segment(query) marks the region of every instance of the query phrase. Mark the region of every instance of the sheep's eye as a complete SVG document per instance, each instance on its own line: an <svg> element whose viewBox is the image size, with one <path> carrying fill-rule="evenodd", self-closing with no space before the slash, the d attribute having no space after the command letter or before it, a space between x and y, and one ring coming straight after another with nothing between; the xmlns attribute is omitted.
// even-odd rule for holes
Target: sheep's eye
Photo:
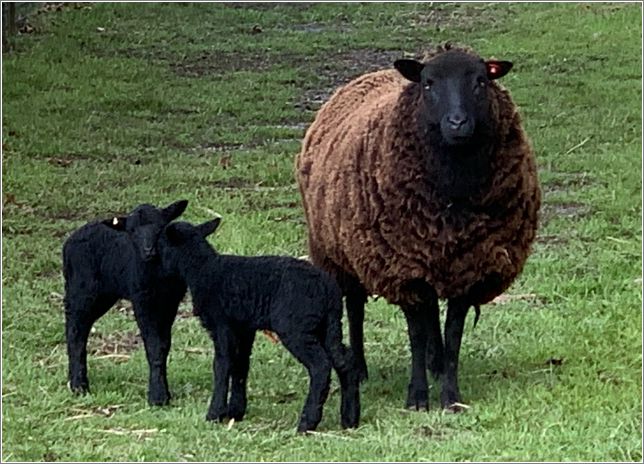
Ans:
<svg viewBox="0 0 644 464"><path fill-rule="evenodd" d="M480 87L485 87L486 85L485 79L482 77L478 77L477 81L477 85Z"/></svg>
<svg viewBox="0 0 644 464"><path fill-rule="evenodd" d="M434 83L431 79L427 79L427 80L423 86L425 90L430 90L431 88Z"/></svg>

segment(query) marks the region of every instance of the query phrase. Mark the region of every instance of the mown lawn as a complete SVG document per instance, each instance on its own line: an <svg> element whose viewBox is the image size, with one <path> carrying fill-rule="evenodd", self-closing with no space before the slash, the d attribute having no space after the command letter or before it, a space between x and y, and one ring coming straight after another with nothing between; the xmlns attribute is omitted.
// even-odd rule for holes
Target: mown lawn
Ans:
<svg viewBox="0 0 644 464"><path fill-rule="evenodd" d="M641 460L642 336L641 293L641 4L108 4L73 5L31 16L34 32L16 37L13 52L3 54L2 375L2 460L270 460L592 460ZM67 389L60 248L68 233L88 220L127 211L140 202L167 204L183 197L191 201L184 218L197 222L221 213L225 222L212 241L220 251L243 254L306 254L305 227L292 165L306 127L335 87L362 73L391 66L394 59L448 39L468 44L484 55L515 61L514 71L503 80L519 105L537 153L544 198L538 242L522 276L498 304L485 306L476 331L468 320L461 357L461 390L470 410L454 416L438 410L436 387L432 391L433 409L427 414L403 410L410 360L403 313L381 300L367 304L366 340L370 379L362 388L362 425L355 431L340 431L338 390L333 388L317 435L302 437L294 433L308 381L303 368L282 347L261 336L256 340L249 383L250 404L246 420L231 427L204 422L211 386L211 343L185 302L175 326L168 373L174 398L170 408L149 408L146 403L147 363L129 305L125 301L97 323L90 339L89 373L93 394L74 398Z"/></svg>

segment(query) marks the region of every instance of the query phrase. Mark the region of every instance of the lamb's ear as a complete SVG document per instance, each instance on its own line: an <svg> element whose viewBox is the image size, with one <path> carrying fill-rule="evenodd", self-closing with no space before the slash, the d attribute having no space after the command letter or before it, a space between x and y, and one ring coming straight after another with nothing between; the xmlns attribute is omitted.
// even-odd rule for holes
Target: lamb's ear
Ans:
<svg viewBox="0 0 644 464"><path fill-rule="evenodd" d="M118 217L116 216L111 219L106 220L102 221L102 223L111 228L118 231L124 231L126 228L126 224L127 218L125 217Z"/></svg>
<svg viewBox="0 0 644 464"><path fill-rule="evenodd" d="M218 227L221 221L221 216L216 218L199 225L195 227L203 238L213 233Z"/></svg>
<svg viewBox="0 0 644 464"><path fill-rule="evenodd" d="M425 65L424 64L412 59L399 59L394 62L394 66L402 76L409 80L413 82L420 82L421 78L421 73Z"/></svg>
<svg viewBox="0 0 644 464"><path fill-rule="evenodd" d="M181 200L171 204L162 210L164 215L165 219L169 222L180 216L185 210L188 204L188 200Z"/></svg>
<svg viewBox="0 0 644 464"><path fill-rule="evenodd" d="M509 61L488 60L485 63L487 71L487 75L488 79L492 80L497 79L506 75L513 67L513 63Z"/></svg>

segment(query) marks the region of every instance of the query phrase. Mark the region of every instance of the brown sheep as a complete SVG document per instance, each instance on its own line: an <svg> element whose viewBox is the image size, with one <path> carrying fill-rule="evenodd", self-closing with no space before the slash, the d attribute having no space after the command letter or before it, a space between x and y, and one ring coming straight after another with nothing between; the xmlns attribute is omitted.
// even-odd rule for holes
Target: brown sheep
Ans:
<svg viewBox="0 0 644 464"><path fill-rule="evenodd" d="M369 294L378 294L401 307L407 320L412 358L411 377L406 404L409 409L428 409L426 367L441 381L441 406L459 411L461 400L457 380L458 360L465 317L470 307L477 309L505 291L522 270L535 237L540 194L533 151L521 124L520 117L508 91L494 81L511 70L512 62L482 59L470 50L446 44L432 52L425 63L405 59L394 62L395 68L363 75L338 90L320 110L306 134L295 166L308 226L310 260L336 277L345 295L352 347L360 362L363 380L367 375L363 344L364 305ZM448 300L444 346L440 329L438 298Z"/></svg>

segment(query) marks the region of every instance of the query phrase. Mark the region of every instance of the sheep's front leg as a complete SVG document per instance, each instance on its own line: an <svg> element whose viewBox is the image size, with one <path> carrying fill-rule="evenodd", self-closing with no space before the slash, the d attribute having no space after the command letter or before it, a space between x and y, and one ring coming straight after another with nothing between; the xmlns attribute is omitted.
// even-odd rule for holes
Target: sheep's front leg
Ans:
<svg viewBox="0 0 644 464"><path fill-rule="evenodd" d="M148 396L148 404L153 405L167 405L171 398L168 386L167 375L167 359L171 344L171 330L176 310L172 311L160 304L153 304L149 302L135 302L134 307L135 317L144 342L149 369Z"/></svg>
<svg viewBox="0 0 644 464"><path fill-rule="evenodd" d="M449 299L445 329L445 369L441 377L442 382L441 399L441 404L443 408L456 412L461 410L457 403L461 403L461 398L458 385L458 366L460 350L465 319L470 306L469 302L462 298Z"/></svg>
<svg viewBox="0 0 644 464"><path fill-rule="evenodd" d="M207 413L206 420L213 421L215 420L222 421L228 416L228 394L234 351L234 339L232 333L228 327L222 325L215 328L212 333L214 343L215 353L213 364L214 385L213 392L209 408Z"/></svg>
<svg viewBox="0 0 644 464"><path fill-rule="evenodd" d="M408 388L408 393L406 403L408 409L419 410L428 410L428 386L426 370L426 353L430 329L428 312L422 304L415 305L403 306L402 309L405 315L407 321L411 352L412 361L411 366L411 379Z"/></svg>
<svg viewBox="0 0 644 464"><path fill-rule="evenodd" d="M237 344L235 356L235 362L232 367L231 374L232 379L231 384L231 392L228 410L228 417L233 418L237 421L242 420L245 414L247 405L247 395L246 386L249 369L250 359L255 336L255 331L245 331L237 334Z"/></svg>

